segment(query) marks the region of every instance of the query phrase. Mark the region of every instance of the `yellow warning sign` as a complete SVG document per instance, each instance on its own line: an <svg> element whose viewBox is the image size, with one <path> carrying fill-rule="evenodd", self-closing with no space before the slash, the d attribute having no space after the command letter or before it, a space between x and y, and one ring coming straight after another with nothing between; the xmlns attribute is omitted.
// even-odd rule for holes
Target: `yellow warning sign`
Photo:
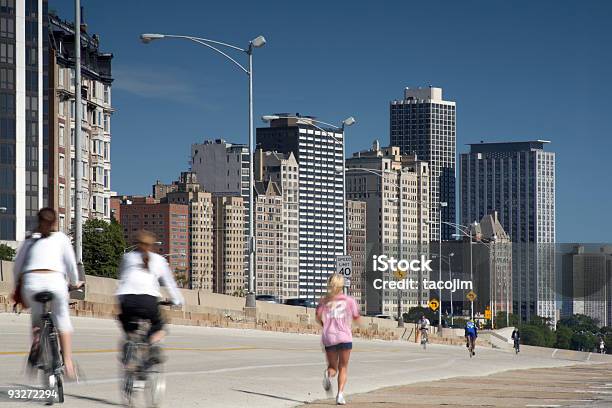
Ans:
<svg viewBox="0 0 612 408"><path fill-rule="evenodd" d="M474 291L470 291L466 296L467 299L471 301L474 301L477 297L476 293Z"/></svg>
<svg viewBox="0 0 612 408"><path fill-rule="evenodd" d="M484 315L485 319L490 320L491 320L491 318L492 314L489 306L487 306L485 310Z"/></svg>
<svg viewBox="0 0 612 408"><path fill-rule="evenodd" d="M394 278L395 276L396 280L402 280L406 278L407 277L407 273L408 272L397 269L394 273Z"/></svg>
<svg viewBox="0 0 612 408"><path fill-rule="evenodd" d="M429 308L435 311L439 308L439 301L436 299L431 299L428 303Z"/></svg>

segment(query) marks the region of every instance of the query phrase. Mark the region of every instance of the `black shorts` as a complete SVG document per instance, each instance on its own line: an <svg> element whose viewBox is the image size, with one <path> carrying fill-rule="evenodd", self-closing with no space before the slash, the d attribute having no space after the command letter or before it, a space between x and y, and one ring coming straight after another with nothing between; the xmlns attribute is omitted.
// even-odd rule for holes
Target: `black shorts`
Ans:
<svg viewBox="0 0 612 408"><path fill-rule="evenodd" d="M351 350L352 348L352 342L348 342L344 343L341 343L334 345L329 346L325 346L325 350L328 351L334 351L347 350Z"/></svg>
<svg viewBox="0 0 612 408"><path fill-rule="evenodd" d="M130 294L119 296L120 308L121 311L118 317L125 332L130 333L138 329L138 320L143 319L148 320L151 325L149 335L162 329L164 323L159 309L157 297L149 295L139 295Z"/></svg>

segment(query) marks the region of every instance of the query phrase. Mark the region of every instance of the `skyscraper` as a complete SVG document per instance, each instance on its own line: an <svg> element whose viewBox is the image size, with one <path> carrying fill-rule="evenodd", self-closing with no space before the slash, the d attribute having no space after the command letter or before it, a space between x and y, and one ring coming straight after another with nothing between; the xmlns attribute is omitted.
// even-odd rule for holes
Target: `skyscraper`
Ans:
<svg viewBox="0 0 612 408"><path fill-rule="evenodd" d="M0 2L0 208L0 239L13 245L24 239L27 230L33 230L36 224L36 214L45 201L44 195L47 184L44 162L47 158L44 154L47 138L43 112L45 75L44 64L45 59L47 4L47 0L9 0Z"/></svg>
<svg viewBox="0 0 612 408"><path fill-rule="evenodd" d="M455 191L456 119L455 102L443 100L442 88L429 87L425 88L405 88L403 100L395 100L390 103L390 145L399 147L402 154L416 154L417 158L428 162L431 175L431 189L430 193L431 213L431 218L434 222L431 227L431 240L436 241L440 240L439 229L439 202L446 202L447 206L442 208L442 221L456 223L455 202ZM450 240L455 230L451 225L442 224L442 240Z"/></svg>
<svg viewBox="0 0 612 408"><path fill-rule="evenodd" d="M243 228L244 261L243 270L245 288L247 284L247 274L249 263L248 243L249 239L249 177L250 155L248 147L243 144L229 143L222 139L206 140L202 143L192 144L191 151L191 171L196 174L198 181L204 190L214 195L233 196L238 196L243 199L244 211L242 218L244 223ZM231 281L234 282L235 275Z"/></svg>
<svg viewBox="0 0 612 408"><path fill-rule="evenodd" d="M498 212L499 220L513 243L513 311L524 320L528 320L534 315L550 318L553 324L556 320L555 296L554 255L555 231L555 153L544 151L546 141L536 140L521 142L482 143L470 144L470 152L461 155L460 171L461 183L461 216L462 224L469 224L489 213Z"/></svg>
<svg viewBox="0 0 612 408"><path fill-rule="evenodd" d="M347 199L364 201L366 205L366 234L367 252L365 265L367 280L365 285L367 312L373 314L385 314L393 316L398 315L398 303L401 303L401 312L407 312L410 307L426 306L428 299L428 290L422 289L391 290L387 289L373 290L373 279L396 280L392 271L373 270L371 259L375 255L393 256L397 259L417 259L422 255L429 256L430 226L428 222L430 216L429 193L430 175L427 162L418 160L414 155L401 155L399 147L381 147L376 140L371 149L355 153L346 160L346 179ZM418 282L429 278L427 272L411 272L408 277Z"/></svg>
<svg viewBox="0 0 612 408"><path fill-rule="evenodd" d="M255 152L254 165L255 181L273 182L280 187L282 195L282 246L283 250L282 259L282 295L284 299L299 297L299 174L299 169L297 161L292 153L287 154L276 152L264 151L260 149ZM260 248L256 245L256 251L260 253ZM256 231L258 238L260 234Z"/></svg>
<svg viewBox="0 0 612 408"><path fill-rule="evenodd" d="M60 231L69 233L75 216L74 206L75 166L75 112L74 29L73 24L62 20L51 13L48 20L49 40L48 76L49 80L48 162L49 182L48 204L58 212L58 226ZM111 65L113 54L100 51L99 36L87 34L86 26L82 25L81 37L82 51L82 115L81 132L83 151L83 204L83 220L90 218L110 220L111 174L110 144L111 144L110 122L113 109L111 105Z"/></svg>
<svg viewBox="0 0 612 408"><path fill-rule="evenodd" d="M321 129L310 121L311 117L297 115L288 119L275 119L270 122L270 127L257 129L257 147L264 150L275 151L286 154L293 153L299 165L299 262L300 298L318 299L326 290L326 282L329 276L335 272L335 258L344 254L344 235L345 231L343 183L343 152L344 132L332 129ZM278 114L287 118L288 114Z"/></svg>

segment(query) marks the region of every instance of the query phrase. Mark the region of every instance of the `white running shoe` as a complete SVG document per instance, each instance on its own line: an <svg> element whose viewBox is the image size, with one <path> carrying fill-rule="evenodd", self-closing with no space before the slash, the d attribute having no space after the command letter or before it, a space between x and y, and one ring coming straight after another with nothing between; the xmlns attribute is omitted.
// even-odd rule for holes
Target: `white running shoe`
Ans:
<svg viewBox="0 0 612 408"><path fill-rule="evenodd" d="M338 393L336 400L337 405L346 405L346 402L344 398L343 393Z"/></svg>
<svg viewBox="0 0 612 408"><path fill-rule="evenodd" d="M329 391L331 388L331 381L329 377L329 374L327 369L324 370L323 387L325 391Z"/></svg>

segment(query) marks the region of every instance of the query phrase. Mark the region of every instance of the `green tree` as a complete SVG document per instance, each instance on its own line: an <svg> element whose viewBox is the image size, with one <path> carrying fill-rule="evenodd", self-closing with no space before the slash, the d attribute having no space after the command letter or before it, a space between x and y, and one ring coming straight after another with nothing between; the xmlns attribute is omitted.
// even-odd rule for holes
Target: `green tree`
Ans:
<svg viewBox="0 0 612 408"><path fill-rule="evenodd" d="M523 344L535 346L546 347L546 341L545 337L541 328L535 325L528 324L524 325L521 325L519 329L520 330L521 340Z"/></svg>
<svg viewBox="0 0 612 408"><path fill-rule="evenodd" d="M419 307L411 307L408 312L403 314L404 320L406 322L411 322L415 323L424 315L429 319L432 324L437 324L438 317L437 313L436 313L429 308Z"/></svg>
<svg viewBox="0 0 612 408"><path fill-rule="evenodd" d="M598 339L593 333L586 331L581 331L579 332L574 332L574 333L571 339L571 348L575 350L582 351L592 351L595 347L597 343Z"/></svg>
<svg viewBox="0 0 612 408"><path fill-rule="evenodd" d="M498 328L502 328L507 327L506 324L506 312L501 311L496 314L495 321L495 327ZM519 320L518 316L511 313L510 313L508 317L510 327L517 327L519 324Z"/></svg>
<svg viewBox="0 0 612 408"><path fill-rule="evenodd" d="M95 219L90 219L84 223L83 230L83 261L86 274L105 277L116 278L120 261L126 247L121 225L114 220L109 223L103 220Z"/></svg>
<svg viewBox="0 0 612 408"><path fill-rule="evenodd" d="M15 256L16 252L13 248L5 244L0 244L0 261L13 261Z"/></svg>
<svg viewBox="0 0 612 408"><path fill-rule="evenodd" d="M571 349L571 343L573 332L568 326L558 325L556 332L556 338L555 347L562 349Z"/></svg>
<svg viewBox="0 0 612 408"><path fill-rule="evenodd" d="M594 319L586 315L580 314L575 314L570 317L562 319L558 321L558 325L562 325L570 328L575 332L586 332L597 333L599 330L597 323Z"/></svg>

